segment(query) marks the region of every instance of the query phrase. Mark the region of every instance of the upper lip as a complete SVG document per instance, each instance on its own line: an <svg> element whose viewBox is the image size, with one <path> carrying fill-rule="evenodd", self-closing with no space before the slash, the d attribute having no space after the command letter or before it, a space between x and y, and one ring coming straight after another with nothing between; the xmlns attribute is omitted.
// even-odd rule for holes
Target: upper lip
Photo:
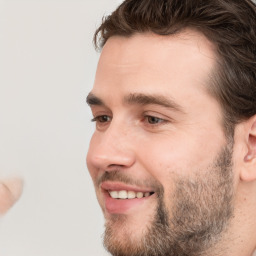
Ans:
<svg viewBox="0 0 256 256"><path fill-rule="evenodd" d="M102 183L101 182L101 187L103 190L110 191L119 191L124 190L128 191L141 192L145 193L148 192L153 192L153 190L149 188L141 188L133 185L125 184L121 182L106 181Z"/></svg>

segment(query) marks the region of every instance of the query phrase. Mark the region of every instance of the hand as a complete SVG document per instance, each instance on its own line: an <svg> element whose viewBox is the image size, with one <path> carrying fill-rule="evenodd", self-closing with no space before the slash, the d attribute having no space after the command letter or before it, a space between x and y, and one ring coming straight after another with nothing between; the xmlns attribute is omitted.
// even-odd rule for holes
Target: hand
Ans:
<svg viewBox="0 0 256 256"><path fill-rule="evenodd" d="M0 179L0 215L2 215L6 213L14 204L20 197L23 187L23 183L22 179L18 178L3 178L5 179Z"/></svg>

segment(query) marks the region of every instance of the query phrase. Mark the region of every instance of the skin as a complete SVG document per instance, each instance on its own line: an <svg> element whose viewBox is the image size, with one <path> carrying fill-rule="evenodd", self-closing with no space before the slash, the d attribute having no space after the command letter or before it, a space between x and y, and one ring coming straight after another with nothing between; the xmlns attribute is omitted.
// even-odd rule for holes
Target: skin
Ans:
<svg viewBox="0 0 256 256"><path fill-rule="evenodd" d="M110 226L121 243L127 240L127 233L133 244L141 239L152 222L153 217L157 208L157 193L140 203L119 214L113 214L108 209L101 185L102 178L106 172L110 173L117 172L128 178L125 182L140 190L154 191L154 184L160 184L163 188L163 201L166 206L171 222L174 203L175 180L193 180L197 177L204 178L209 168L223 148L228 144L222 124L222 110L217 101L207 93L206 87L211 82L209 78L216 66L215 46L201 34L195 31L188 30L174 36L161 36L150 34L137 34L129 38L113 37L109 39L103 49L98 66L94 86L90 95L96 96L101 102L89 102L93 115L96 119L96 128L92 137L87 157L87 165L95 187L96 194L106 220L106 225ZM256 118L251 118L248 122L239 124L235 130L233 153L233 180L232 187L234 191L233 205L234 209L234 215L220 241L206 255L214 255L251 256L256 246L254 237L256 237L255 217L252 213L252 207L255 210L256 197L251 195L256 194L254 161L255 155L255 142L249 139L255 136L252 128ZM157 104L139 104L134 101L128 100L133 95L147 95L167 98L172 100L172 108Z"/></svg>
<svg viewBox="0 0 256 256"><path fill-rule="evenodd" d="M22 180L19 178L2 178L0 181L0 215L4 215L17 201L20 197L22 192L23 184Z"/></svg>

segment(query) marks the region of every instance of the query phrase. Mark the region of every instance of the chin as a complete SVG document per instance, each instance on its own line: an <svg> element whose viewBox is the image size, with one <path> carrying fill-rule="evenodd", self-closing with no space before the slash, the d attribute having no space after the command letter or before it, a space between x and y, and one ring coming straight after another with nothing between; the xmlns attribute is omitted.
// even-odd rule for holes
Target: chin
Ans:
<svg viewBox="0 0 256 256"><path fill-rule="evenodd" d="M149 230L152 225L153 219L153 211L150 215L150 211L146 211L146 213L128 214L106 214L105 216L106 220L105 224L104 245L106 248L112 255L136 255L135 252L131 253L131 249L139 248L141 244Z"/></svg>
<svg viewBox="0 0 256 256"><path fill-rule="evenodd" d="M145 202L144 204L140 204L136 207L132 207L124 213L119 214L111 214L106 209L104 213L105 221L106 233L110 232L108 231L114 232L116 238L115 239L123 241L123 237L127 242L127 236L133 243L142 239L145 234L152 225L156 214L156 208L157 208L155 204L151 202L149 203Z"/></svg>

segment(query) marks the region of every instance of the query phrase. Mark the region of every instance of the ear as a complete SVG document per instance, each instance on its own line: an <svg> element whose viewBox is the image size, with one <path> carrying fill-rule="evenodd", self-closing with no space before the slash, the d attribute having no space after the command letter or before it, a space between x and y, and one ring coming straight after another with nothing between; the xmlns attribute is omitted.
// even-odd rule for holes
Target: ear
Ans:
<svg viewBox="0 0 256 256"><path fill-rule="evenodd" d="M256 115L251 118L245 122L246 142L246 153L244 157L244 167L241 171L240 177L243 181L247 181L248 182L256 180Z"/></svg>

